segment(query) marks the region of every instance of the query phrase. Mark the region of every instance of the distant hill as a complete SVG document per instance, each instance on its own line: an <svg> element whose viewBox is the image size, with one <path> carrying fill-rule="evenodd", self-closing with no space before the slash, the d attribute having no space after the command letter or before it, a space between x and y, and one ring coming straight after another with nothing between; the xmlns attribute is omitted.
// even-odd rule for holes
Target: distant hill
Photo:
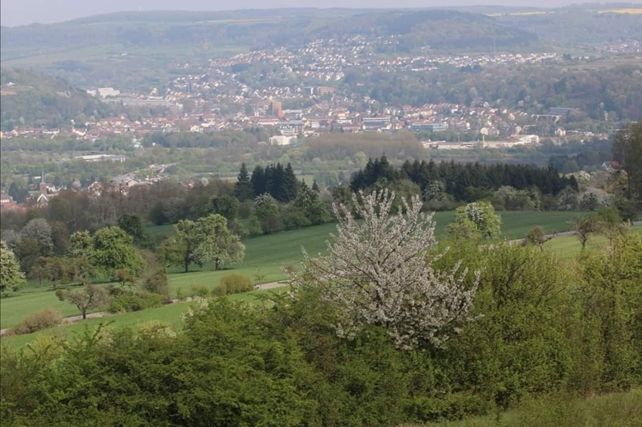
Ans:
<svg viewBox="0 0 642 427"><path fill-rule="evenodd" d="M614 11L625 10L615 6L597 5L593 9L590 5L585 7L575 6L547 11L516 13L499 14L496 18L498 22L536 34L546 43L568 48L615 42L623 40L635 40L642 41L642 14L617 13Z"/></svg>
<svg viewBox="0 0 642 427"><path fill-rule="evenodd" d="M90 117L102 117L109 113L110 107L98 100L90 96L83 91L72 86L63 80L46 76L39 73L22 69L11 69L3 68L0 73L1 94L0 98L1 108L0 122L3 131L8 131L17 126L37 126L54 127L67 126L72 119L80 123Z"/></svg>
<svg viewBox="0 0 642 427"><path fill-rule="evenodd" d="M115 86L124 90L138 90L163 89L165 84L183 72L181 65L187 63L206 66L209 59L269 47L297 47L309 41L321 38L345 39L354 36L394 36L394 43L383 42L376 46L378 53L403 53L425 48L442 53L471 52L542 50L567 52L571 49L634 39L642 40L642 14L611 13L607 6L585 5L558 9L493 7L489 6L455 10L431 9L382 10L378 9L280 9L213 12L126 12L95 16L60 23L0 28L0 42L3 66L35 69L68 80L78 87Z"/></svg>
<svg viewBox="0 0 642 427"><path fill-rule="evenodd" d="M506 47L525 46L537 41L537 35L501 23L489 16L448 10L415 10L413 11L400 11L370 12L341 19L314 32L315 36L330 38L353 35L380 36L398 36L398 43L393 47L398 50L411 50L425 46L438 50L453 49L482 49L486 52L494 47Z"/></svg>
<svg viewBox="0 0 642 427"><path fill-rule="evenodd" d="M210 44L227 45L241 45L248 48L256 48L271 44L290 45L315 38L340 38L356 34L381 35L402 35L408 45L429 43L435 47L454 48L475 48L494 39L501 44L513 45L531 42L537 37L517 28L511 28L486 15L443 10L370 11L350 9L274 9L219 12L131 12L102 15L53 24L1 28L3 60L14 60L53 51L68 50L74 48L129 46L166 47Z"/></svg>

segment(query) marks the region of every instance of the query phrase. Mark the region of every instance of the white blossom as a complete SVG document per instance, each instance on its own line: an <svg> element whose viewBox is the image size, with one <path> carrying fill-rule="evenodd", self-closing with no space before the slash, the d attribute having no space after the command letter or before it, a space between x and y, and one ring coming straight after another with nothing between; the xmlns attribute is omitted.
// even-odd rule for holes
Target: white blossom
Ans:
<svg viewBox="0 0 642 427"><path fill-rule="evenodd" d="M418 196L407 201L402 198L402 213L392 215L395 194L384 190L365 195L361 192L353 197L354 213L344 205L334 205L334 210L339 222L336 233L328 244L328 255L312 259L306 256L302 271L291 276L294 285L317 287L326 302L336 305L342 315L335 326L338 335L350 338L365 325L379 325L385 327L399 348L412 349L424 341L437 346L443 343L461 322L465 320L471 307L478 280L468 288L463 280L468 272L457 267L451 272L435 271L429 251L435 244L433 216L421 212L422 203Z"/></svg>

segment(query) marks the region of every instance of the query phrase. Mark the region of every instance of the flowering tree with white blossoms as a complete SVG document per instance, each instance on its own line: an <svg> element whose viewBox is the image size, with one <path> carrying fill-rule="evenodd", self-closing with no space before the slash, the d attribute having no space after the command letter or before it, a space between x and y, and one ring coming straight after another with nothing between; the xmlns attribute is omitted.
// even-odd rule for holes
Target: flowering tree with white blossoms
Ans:
<svg viewBox="0 0 642 427"><path fill-rule="evenodd" d="M384 190L366 194L353 195L354 213L344 205L333 205L338 222L337 232L328 243L328 255L313 259L306 257L302 271L291 275L293 285L314 287L319 290L324 300L336 306L341 314L335 325L338 335L350 338L365 325L379 325L385 327L399 348L412 349L424 341L437 346L443 343L462 321L466 320L472 304L478 280L471 286L466 286L464 280L467 273L458 267L448 273L436 271L432 266L428 252L435 244L433 216L421 213L422 202L418 196L402 202L402 212L396 216L391 213L396 194Z"/></svg>

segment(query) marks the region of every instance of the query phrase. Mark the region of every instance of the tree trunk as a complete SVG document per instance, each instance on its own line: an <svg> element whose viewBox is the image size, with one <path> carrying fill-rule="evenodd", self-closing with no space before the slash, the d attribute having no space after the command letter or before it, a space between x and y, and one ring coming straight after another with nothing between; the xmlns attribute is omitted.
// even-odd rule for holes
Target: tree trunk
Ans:
<svg viewBox="0 0 642 427"><path fill-rule="evenodd" d="M83 321L84 320L86 320L87 309L85 308L86 309L81 309L81 313Z"/></svg>
<svg viewBox="0 0 642 427"><path fill-rule="evenodd" d="M184 259L184 273L188 273L189 267L189 259L190 258L186 257Z"/></svg>

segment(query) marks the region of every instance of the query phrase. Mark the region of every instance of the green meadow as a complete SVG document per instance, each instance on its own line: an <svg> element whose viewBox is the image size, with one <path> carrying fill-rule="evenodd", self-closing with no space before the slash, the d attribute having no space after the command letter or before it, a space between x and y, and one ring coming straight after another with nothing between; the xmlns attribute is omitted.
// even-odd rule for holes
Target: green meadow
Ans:
<svg viewBox="0 0 642 427"><path fill-rule="evenodd" d="M286 278L284 267L297 264L303 258L303 250L313 256L323 252L330 234L336 230L336 224L326 224L302 229L281 232L271 235L249 238L245 240L246 254L244 261L226 270L216 271L207 270L207 266L200 270L195 267L189 273L173 272L169 274L169 283L172 294L188 292L192 286L204 286L212 289L217 286L221 277L233 271L247 275L256 283L268 283ZM79 315L78 310L69 303L58 301L50 287L31 288L27 287L17 295L0 299L0 326L4 328L13 327L27 316L46 308L52 308L67 316ZM124 325L136 324L152 320L158 320L174 325L179 324L181 315L190 303L181 303L142 311L113 316L105 319L92 319L72 325L62 326L30 335L7 337L2 338L2 344L21 346L31 341L42 334L74 331L103 322L109 322L115 325ZM536 225L541 225L548 234L571 229L574 221L581 213L574 212L501 212L502 228L507 239L523 238L530 228ZM558 238L546 244L563 258L579 253L579 243L574 236ZM454 212L437 212L435 216L437 238L444 237L447 225L453 220ZM159 240L173 231L171 226L149 227L148 230L155 240ZM588 245L597 247L600 243L599 238L593 238ZM256 293L252 292L234 298L253 298Z"/></svg>

